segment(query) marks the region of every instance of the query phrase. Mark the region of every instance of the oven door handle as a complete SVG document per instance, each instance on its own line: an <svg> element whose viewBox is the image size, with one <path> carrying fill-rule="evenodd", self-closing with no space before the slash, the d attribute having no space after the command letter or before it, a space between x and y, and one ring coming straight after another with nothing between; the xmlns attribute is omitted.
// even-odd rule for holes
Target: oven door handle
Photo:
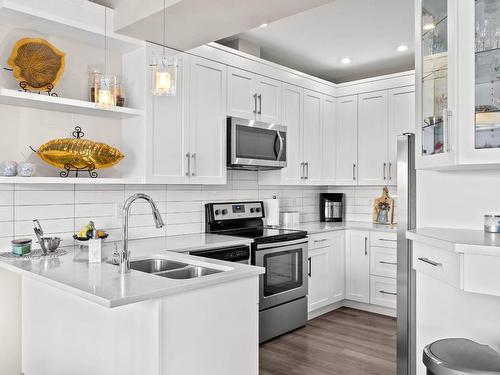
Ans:
<svg viewBox="0 0 500 375"><path fill-rule="evenodd" d="M307 244L308 242L307 236L306 238L302 238L297 240L293 240L284 242L277 242L261 244L257 244L257 250L283 247L298 244Z"/></svg>

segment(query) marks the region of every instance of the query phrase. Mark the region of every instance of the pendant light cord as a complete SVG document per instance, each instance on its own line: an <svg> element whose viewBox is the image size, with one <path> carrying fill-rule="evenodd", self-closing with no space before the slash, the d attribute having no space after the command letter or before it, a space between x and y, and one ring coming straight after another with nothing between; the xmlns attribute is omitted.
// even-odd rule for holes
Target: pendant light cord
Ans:
<svg viewBox="0 0 500 375"><path fill-rule="evenodd" d="M166 50L165 46L166 42L166 0L163 0L163 55L164 59L166 55Z"/></svg>
<svg viewBox="0 0 500 375"><path fill-rule="evenodd" d="M104 33L104 62L105 68L104 73L107 74L107 7L104 7L104 28L105 26Z"/></svg>

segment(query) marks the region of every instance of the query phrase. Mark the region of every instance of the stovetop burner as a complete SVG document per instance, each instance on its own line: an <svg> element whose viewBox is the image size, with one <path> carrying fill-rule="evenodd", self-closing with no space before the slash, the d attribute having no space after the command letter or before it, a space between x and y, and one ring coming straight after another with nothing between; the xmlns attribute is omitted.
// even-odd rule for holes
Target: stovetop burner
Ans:
<svg viewBox="0 0 500 375"><path fill-rule="evenodd" d="M307 232L298 230L293 230L269 227L257 227L253 228L245 228L229 229L220 231L212 232L215 233L225 235L229 235L239 237L250 238L259 243L272 242L282 241L286 241L303 238L307 235Z"/></svg>

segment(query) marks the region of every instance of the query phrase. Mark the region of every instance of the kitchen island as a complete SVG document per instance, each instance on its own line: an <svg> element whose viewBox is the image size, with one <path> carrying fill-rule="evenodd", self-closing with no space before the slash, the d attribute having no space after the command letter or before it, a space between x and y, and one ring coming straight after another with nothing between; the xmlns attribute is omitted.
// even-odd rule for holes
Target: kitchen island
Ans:
<svg viewBox="0 0 500 375"><path fill-rule="evenodd" d="M110 243L104 247L103 263L89 264L85 247L66 247L67 255L31 260L1 258L0 264L1 272L17 272L22 279L22 371L28 375L129 374L194 374L258 374L258 276L265 271L258 267L197 257L183 252L246 244L246 239L204 234L189 236L179 236L156 239L129 241L132 260L155 259L186 264L211 270L211 274L190 279L175 279L133 270L130 274L119 275L117 266L108 262L116 247Z"/></svg>

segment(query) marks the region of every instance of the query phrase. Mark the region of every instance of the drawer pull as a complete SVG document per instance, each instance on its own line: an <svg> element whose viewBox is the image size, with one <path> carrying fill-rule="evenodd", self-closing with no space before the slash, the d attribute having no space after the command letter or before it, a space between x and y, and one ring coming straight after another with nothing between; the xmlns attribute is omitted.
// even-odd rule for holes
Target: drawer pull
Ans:
<svg viewBox="0 0 500 375"><path fill-rule="evenodd" d="M397 240L390 239L380 238L379 237L379 241L392 242L397 242Z"/></svg>
<svg viewBox="0 0 500 375"><path fill-rule="evenodd" d="M327 241L327 239L322 239L318 240L314 240L314 243L319 243Z"/></svg>
<svg viewBox="0 0 500 375"><path fill-rule="evenodd" d="M427 258L425 258L421 257L423 258L419 258L417 259L423 262L431 265L435 267L441 267L444 265L441 263L439 263L431 260Z"/></svg>
<svg viewBox="0 0 500 375"><path fill-rule="evenodd" d="M395 265L396 267L397 263L395 262L379 261L379 263L384 264L391 265Z"/></svg>
<svg viewBox="0 0 500 375"><path fill-rule="evenodd" d="M384 294L396 296L398 294L394 292L389 292L381 290L380 289L379 293Z"/></svg>

